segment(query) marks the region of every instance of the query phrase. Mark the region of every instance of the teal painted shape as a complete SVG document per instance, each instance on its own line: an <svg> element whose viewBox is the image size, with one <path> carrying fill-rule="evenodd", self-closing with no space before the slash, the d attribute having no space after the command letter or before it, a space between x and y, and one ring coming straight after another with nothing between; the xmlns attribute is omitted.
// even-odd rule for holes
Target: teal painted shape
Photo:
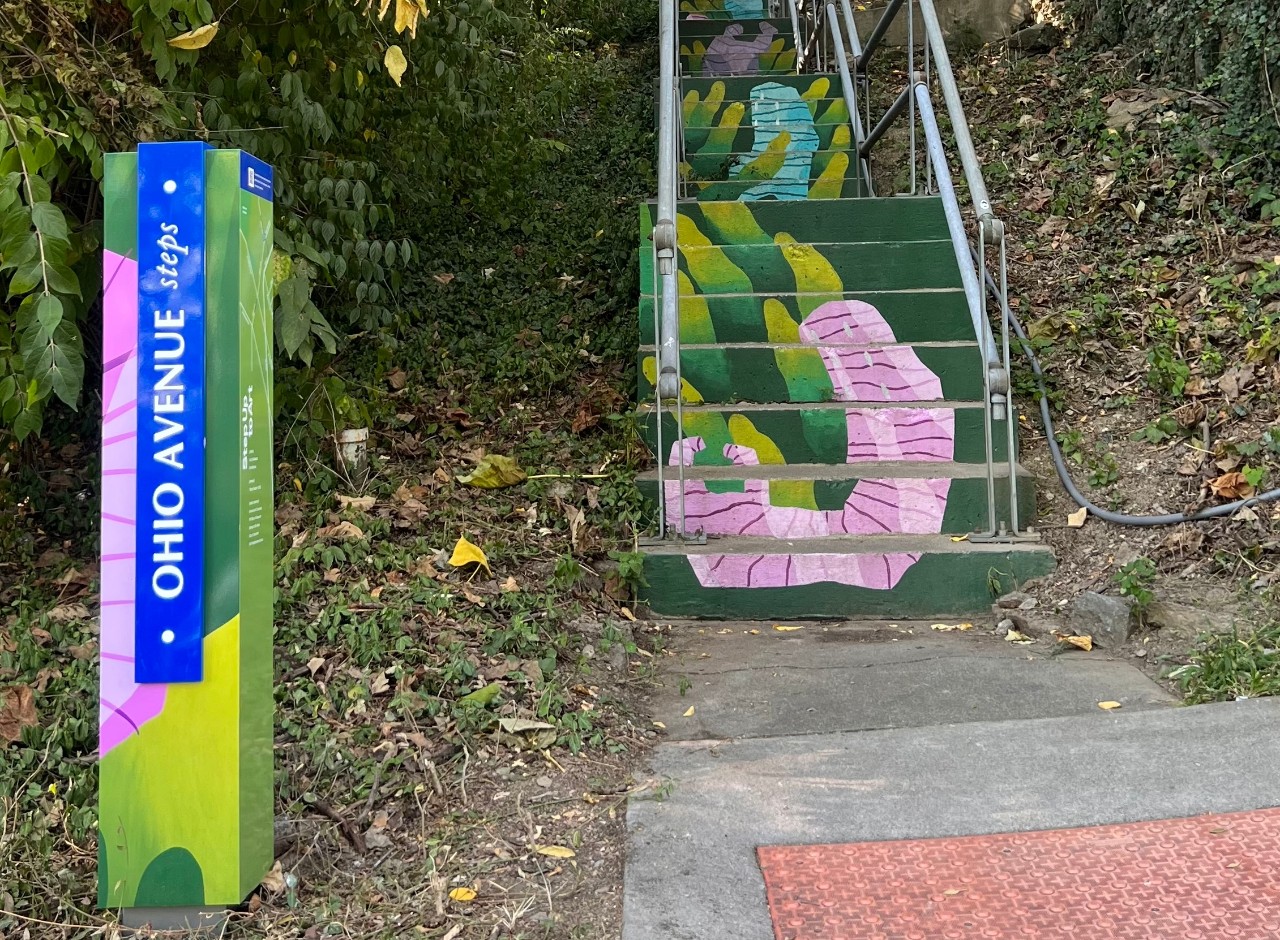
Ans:
<svg viewBox="0 0 1280 940"><path fill-rule="evenodd" d="M735 18L752 19L762 19L767 17L765 0L725 0L724 5L725 11Z"/></svg>
<svg viewBox="0 0 1280 940"><path fill-rule="evenodd" d="M741 202L763 199L802 200L808 198L809 180L813 157L819 148L820 143L809 108L797 89L766 81L751 90L752 125L756 135L751 154L740 156L730 171L730 177L736 180L746 165L763 154L769 146L785 129L790 136L783 165L774 177L750 188L737 197Z"/></svg>
<svg viewBox="0 0 1280 940"><path fill-rule="evenodd" d="M154 858L144 872L136 894L134 907L199 906L206 903L202 870L193 855L185 848L174 846Z"/></svg>

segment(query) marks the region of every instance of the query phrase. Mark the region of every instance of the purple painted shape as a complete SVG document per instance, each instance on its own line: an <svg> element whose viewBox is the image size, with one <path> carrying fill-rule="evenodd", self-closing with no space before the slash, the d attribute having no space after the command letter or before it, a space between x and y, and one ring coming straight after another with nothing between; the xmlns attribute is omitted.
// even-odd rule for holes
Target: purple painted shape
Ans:
<svg viewBox="0 0 1280 940"><path fill-rule="evenodd" d="M776 27L765 21L759 28L759 35L753 39L745 40L740 38L744 30L742 23L731 23L720 36L714 37L707 46L702 61L702 76L720 76L740 74L754 74L760 71L759 56L768 52L777 32Z"/></svg>
<svg viewBox="0 0 1280 940"><path fill-rule="evenodd" d="M858 480L844 506L836 511L772 505L768 480L745 480L743 492L712 493L702 481L685 481L685 526L709 535L804 539L844 535L933 534L941 531L951 483L949 478L870 478ZM818 347L839 402L879 398L891 402L935 401L942 398L941 379L924 365L910 347L896 345L892 328L872 305L859 301L831 301L815 309L798 329L802 341ZM689 556L700 585L707 587L780 587L828 582L881 590L892 589L919 558L919 553L766 554ZM955 419L953 410L946 408L886 408L846 410L847 462L890 461L950 461L954 457ZM670 463L690 465L707 444L701 437L676 441L669 453ZM759 456L752 448L729 443L723 453L737 466L759 466ZM664 496L668 521L678 525L680 482L668 479Z"/></svg>
<svg viewBox="0 0 1280 940"><path fill-rule="evenodd" d="M166 685L138 685L133 681L135 573L134 554L136 550L136 494L134 477L137 467L137 262L108 250L104 252L104 356L103 395L102 560L112 562L110 570L104 570L101 585L101 655L99 756L104 755L163 711Z"/></svg>

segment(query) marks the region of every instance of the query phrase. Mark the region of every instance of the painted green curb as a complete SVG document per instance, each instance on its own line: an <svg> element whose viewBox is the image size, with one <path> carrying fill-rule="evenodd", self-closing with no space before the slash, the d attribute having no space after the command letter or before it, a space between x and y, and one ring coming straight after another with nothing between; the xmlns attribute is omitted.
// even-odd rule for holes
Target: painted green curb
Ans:
<svg viewBox="0 0 1280 940"><path fill-rule="evenodd" d="M772 588L709 588L700 586L687 559L681 555L650 554L645 557L644 572L649 587L642 589L641 598L658 616L683 616L716 619L756 619L877 617L902 619L986 613L995 597L1033 578L1049 573L1056 565L1048 550L1013 550L1006 552L924 554L891 590L875 590L831 583Z"/></svg>
<svg viewBox="0 0 1280 940"><path fill-rule="evenodd" d="M683 379L695 388L706 402L822 402L834 400L834 390L818 347L788 346L776 351L774 347L683 348L680 359ZM941 380L943 398L949 400L980 400L983 392L982 359L976 344L962 347L911 346L918 360ZM655 354L652 347L639 351L638 393L641 402L653 398L653 386L644 374L643 361ZM882 404L888 399L878 387L856 386L857 400Z"/></svg>
<svg viewBox="0 0 1280 940"><path fill-rule="evenodd" d="M898 341L904 343L961 341L974 342L974 334L966 298L961 290L869 294L797 295L712 295L699 300L706 308L706 313L695 317L688 310L689 297L683 300L686 307L681 320L681 343L704 343L712 339L724 343L762 343L770 341L763 306L770 301L781 304L795 324L803 322L800 304L810 311L828 300L848 300L865 302L875 307L889 325ZM640 343L650 346L654 344L654 299L650 296L641 296L639 308Z"/></svg>

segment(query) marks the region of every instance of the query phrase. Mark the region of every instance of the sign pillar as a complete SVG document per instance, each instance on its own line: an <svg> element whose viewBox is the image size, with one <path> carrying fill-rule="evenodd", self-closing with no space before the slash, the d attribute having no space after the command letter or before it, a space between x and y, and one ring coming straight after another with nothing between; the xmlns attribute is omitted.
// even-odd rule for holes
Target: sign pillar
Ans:
<svg viewBox="0 0 1280 940"><path fill-rule="evenodd" d="M201 927L204 913L240 904L273 863L272 694L273 557L272 420L272 168L244 152L184 143L140 144L137 153L108 154L105 159L101 613L99 904L122 909L126 924Z"/></svg>

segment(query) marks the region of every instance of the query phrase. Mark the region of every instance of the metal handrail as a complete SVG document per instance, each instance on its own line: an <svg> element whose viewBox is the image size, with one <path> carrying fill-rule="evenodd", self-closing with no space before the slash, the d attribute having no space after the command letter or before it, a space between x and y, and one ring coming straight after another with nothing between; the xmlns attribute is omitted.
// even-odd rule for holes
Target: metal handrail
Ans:
<svg viewBox="0 0 1280 940"><path fill-rule="evenodd" d="M874 146L904 111L911 110L911 192L916 192L915 121L919 119L926 137L928 192L936 186L942 201L975 333L983 357L984 407L989 530L973 536L977 540L1022 538L1017 501L1016 429L1008 406L1010 385L1007 278L1007 250L1002 222L994 215L933 0L891 0L864 46L860 44L856 26L846 1L845 22L850 35L846 49L832 5L828 4L828 20L835 42L847 99L856 102L856 82L867 82L867 66L904 4L909 14L907 62L911 80L872 129L863 133L860 115L852 120L859 155L865 165ZM975 253L967 236L929 90L933 72L937 76L953 130L955 142L977 220L977 248ZM994 422L1005 420L1009 469L1009 530L997 525L994 485ZM999 260L999 303L1001 307L1001 344L996 344L981 279L988 279L986 247L996 248ZM915 72L914 7L918 1L925 30L925 72ZM845 53L854 62L855 80L849 80Z"/></svg>
<svg viewBox="0 0 1280 940"><path fill-rule="evenodd" d="M855 147L858 157L860 171L865 181L869 195L875 195L868 162L863 150L866 137L857 103L856 86L850 75L847 61L844 52L844 42L840 22L835 13L834 3L829 1L827 5L828 22L833 35L837 62L842 86L842 90L853 131ZM845 22L852 22L851 12ZM848 10L848 0L844 0L846 10ZM856 25L853 42L856 42Z"/></svg>
<svg viewBox="0 0 1280 940"><path fill-rule="evenodd" d="M678 168L680 141L679 96L679 68L677 26L677 0L659 0L658 186L657 217L652 233L655 318L655 413L659 499L659 539L667 536L665 469L668 457L663 448L662 420L664 400L675 400L677 435L683 426L679 320L678 263L678 242L676 220L679 180ZM679 535L685 535L684 487L684 468L682 458L678 463L679 485Z"/></svg>

